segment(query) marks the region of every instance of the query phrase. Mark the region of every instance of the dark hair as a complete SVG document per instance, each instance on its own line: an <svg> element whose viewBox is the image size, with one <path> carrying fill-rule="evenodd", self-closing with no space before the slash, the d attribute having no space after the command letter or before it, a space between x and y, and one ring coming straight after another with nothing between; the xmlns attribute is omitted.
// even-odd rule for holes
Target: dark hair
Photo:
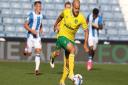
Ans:
<svg viewBox="0 0 128 85"><path fill-rule="evenodd" d="M43 4L42 3L41 1L35 1L34 4L34 6L39 3L39 4Z"/></svg>
<svg viewBox="0 0 128 85"><path fill-rule="evenodd" d="M98 15L99 13L99 9L98 8L94 8L93 10L93 14Z"/></svg>
<svg viewBox="0 0 128 85"><path fill-rule="evenodd" d="M68 1L66 2L65 3L65 7L66 5L70 5L72 4Z"/></svg>

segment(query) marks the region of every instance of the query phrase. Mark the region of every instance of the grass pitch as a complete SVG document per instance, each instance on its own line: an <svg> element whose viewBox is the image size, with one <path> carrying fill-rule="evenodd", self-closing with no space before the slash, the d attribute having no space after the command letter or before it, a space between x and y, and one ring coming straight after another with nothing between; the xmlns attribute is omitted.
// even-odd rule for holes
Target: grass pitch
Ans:
<svg viewBox="0 0 128 85"><path fill-rule="evenodd" d="M34 62L0 62L0 85L59 85L59 80L61 76L63 67L63 64L59 64L59 63L55 65L55 69L51 69L49 65L50 64L45 63L41 63L41 76L40 74L37 78L34 74ZM75 73L77 73L82 74L84 82L83 81L83 85L128 85L128 64L95 64L93 70L89 72L85 69L85 64L75 64ZM67 79L66 81L66 85L73 85L71 81Z"/></svg>

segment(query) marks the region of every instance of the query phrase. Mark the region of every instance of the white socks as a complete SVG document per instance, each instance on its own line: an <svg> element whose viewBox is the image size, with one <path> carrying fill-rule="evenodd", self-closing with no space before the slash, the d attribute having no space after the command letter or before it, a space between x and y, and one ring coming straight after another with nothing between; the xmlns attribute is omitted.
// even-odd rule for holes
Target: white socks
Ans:
<svg viewBox="0 0 128 85"><path fill-rule="evenodd" d="M39 70L40 64L40 54L36 54L35 58L35 62L36 68L35 66L35 71Z"/></svg>

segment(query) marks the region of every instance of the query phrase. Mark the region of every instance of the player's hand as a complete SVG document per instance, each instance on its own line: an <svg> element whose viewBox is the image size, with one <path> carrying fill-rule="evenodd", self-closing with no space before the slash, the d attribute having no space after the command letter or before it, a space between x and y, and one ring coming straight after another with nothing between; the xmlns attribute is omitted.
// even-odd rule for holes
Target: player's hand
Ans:
<svg viewBox="0 0 128 85"><path fill-rule="evenodd" d="M33 35L37 35L37 32L35 30L31 30L31 32Z"/></svg>
<svg viewBox="0 0 128 85"><path fill-rule="evenodd" d="M54 26L54 32L58 32L57 33L59 32L58 27L59 26Z"/></svg>
<svg viewBox="0 0 128 85"><path fill-rule="evenodd" d="M92 23L92 25L93 27L98 29L99 28L98 24Z"/></svg>

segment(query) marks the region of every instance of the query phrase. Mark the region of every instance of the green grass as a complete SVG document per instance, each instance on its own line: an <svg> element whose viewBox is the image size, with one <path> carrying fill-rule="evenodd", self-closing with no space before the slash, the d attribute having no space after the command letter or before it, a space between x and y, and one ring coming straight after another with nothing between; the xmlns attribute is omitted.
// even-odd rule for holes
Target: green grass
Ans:
<svg viewBox="0 0 128 85"><path fill-rule="evenodd" d="M41 75L39 77L35 77L33 70L34 68L34 63L30 62L0 62L0 85L59 85L59 80L61 76L62 72L62 69L63 65L61 64L56 64L55 69L51 69L49 65L50 64L42 63L41 64ZM85 69L85 65L83 64L76 64L75 67L75 73L79 73L82 74L84 82L83 85L128 85L128 64L97 64L95 65L93 70L89 72ZM71 81L67 79L66 81L66 85L72 85L72 83Z"/></svg>

